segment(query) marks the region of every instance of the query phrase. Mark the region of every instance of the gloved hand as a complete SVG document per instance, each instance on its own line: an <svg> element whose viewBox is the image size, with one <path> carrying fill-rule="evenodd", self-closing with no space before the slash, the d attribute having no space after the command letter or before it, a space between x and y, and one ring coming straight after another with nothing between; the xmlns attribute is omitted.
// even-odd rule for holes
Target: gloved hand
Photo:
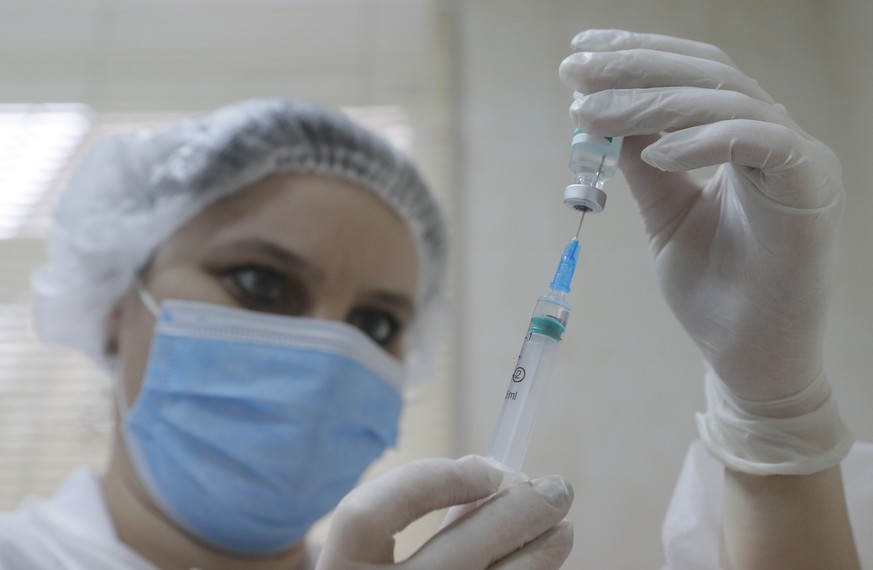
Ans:
<svg viewBox="0 0 873 570"><path fill-rule="evenodd" d="M672 37L611 30L588 30L572 39L573 54L561 62L560 77L581 94L569 110L577 126L588 133L625 137L620 165L638 202L644 220L657 279L671 309L702 352L707 366L708 413L697 417L701 435L711 451L732 468L756 474L814 472L838 463L852 443L838 416L823 369L823 345L832 243L843 199L839 162L826 146L803 131L755 81L743 74L719 48ZM702 181L686 171L721 164L712 177Z"/></svg>
<svg viewBox="0 0 873 570"><path fill-rule="evenodd" d="M357 488L344 498L335 511L328 537L318 562L317 570L370 570L396 568L411 570L430 570L440 568L475 570L489 569L546 570L559 568L570 552L573 540L572 527L562 520L572 504L573 492L561 477L546 477L506 488L473 511L441 530L406 561L395 562L393 536L415 520L437 509L483 499L496 492L503 478L502 472L477 455L458 460L426 459L403 465Z"/></svg>

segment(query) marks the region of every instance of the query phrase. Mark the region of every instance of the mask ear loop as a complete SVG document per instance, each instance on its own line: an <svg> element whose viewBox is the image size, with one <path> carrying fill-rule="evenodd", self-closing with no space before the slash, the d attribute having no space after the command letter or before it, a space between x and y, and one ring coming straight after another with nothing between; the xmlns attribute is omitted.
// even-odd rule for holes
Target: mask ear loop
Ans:
<svg viewBox="0 0 873 570"><path fill-rule="evenodd" d="M137 293L140 299L152 315L157 318L160 313L160 308L152 295L146 288L141 278L137 275L134 285Z"/></svg>
<svg viewBox="0 0 873 570"><path fill-rule="evenodd" d="M140 300L152 315L157 319L160 313L160 308L152 295L146 288L140 276L138 274L134 281L134 288ZM130 409L124 379L118 374L116 374L116 385L115 394L116 406L121 419L123 421Z"/></svg>

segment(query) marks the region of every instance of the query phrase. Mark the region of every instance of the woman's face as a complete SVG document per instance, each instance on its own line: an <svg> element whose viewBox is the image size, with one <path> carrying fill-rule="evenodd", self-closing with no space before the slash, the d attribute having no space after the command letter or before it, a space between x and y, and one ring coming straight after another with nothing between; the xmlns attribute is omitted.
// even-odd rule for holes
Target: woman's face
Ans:
<svg viewBox="0 0 873 570"><path fill-rule="evenodd" d="M194 300L270 313L344 321L360 329L388 352L401 359L404 335L412 318L417 282L415 250L411 235L396 213L366 189L340 179L308 174L286 174L272 177L212 204L160 245L143 277L144 285L158 303L166 299ZM133 290L120 301L109 321L110 344L116 347L130 405L138 393L146 365L155 320Z"/></svg>

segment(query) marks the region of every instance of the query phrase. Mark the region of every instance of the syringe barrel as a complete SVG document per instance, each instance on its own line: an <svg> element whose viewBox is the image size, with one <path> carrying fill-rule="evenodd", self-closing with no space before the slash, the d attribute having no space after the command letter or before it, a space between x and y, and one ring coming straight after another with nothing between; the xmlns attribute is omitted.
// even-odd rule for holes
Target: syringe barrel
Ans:
<svg viewBox="0 0 873 570"><path fill-rule="evenodd" d="M521 472L527 449L530 442L539 405L548 385L560 343L571 309L561 293L552 292L539 298L506 393L500 415L486 455L515 471Z"/></svg>

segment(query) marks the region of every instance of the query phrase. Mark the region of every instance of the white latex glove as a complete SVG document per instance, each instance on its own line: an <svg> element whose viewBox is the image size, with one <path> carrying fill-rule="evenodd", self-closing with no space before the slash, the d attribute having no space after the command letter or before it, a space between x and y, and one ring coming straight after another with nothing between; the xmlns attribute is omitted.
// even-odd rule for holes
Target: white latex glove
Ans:
<svg viewBox="0 0 873 570"><path fill-rule="evenodd" d="M572 526L563 520L572 504L573 492L568 483L560 477L552 476L512 486L498 493L478 508L441 530L407 560L395 563L393 536L415 520L438 509L477 501L495 493L503 478L503 473L479 456L468 456L459 460L427 459L406 464L358 487L345 497L336 509L328 536L317 565L317 570L371 570L395 568L409 570L455 569L472 570L549 570L559 568L570 553L573 541Z"/></svg>
<svg viewBox="0 0 873 570"><path fill-rule="evenodd" d="M743 74L721 50L711 45L670 37L613 30L588 30L572 39L574 53L562 62L559 75L573 89L587 95L576 100L569 111L577 126L588 133L625 137L620 165L638 202L644 220L657 279L672 310L702 352L707 366L707 413L698 417L699 430L710 450L732 468L756 474L814 472L838 463L852 442L839 419L823 369L823 347L832 243L844 195L838 160L826 146L803 131L755 81ZM721 164L712 178L701 181L685 171Z"/></svg>

